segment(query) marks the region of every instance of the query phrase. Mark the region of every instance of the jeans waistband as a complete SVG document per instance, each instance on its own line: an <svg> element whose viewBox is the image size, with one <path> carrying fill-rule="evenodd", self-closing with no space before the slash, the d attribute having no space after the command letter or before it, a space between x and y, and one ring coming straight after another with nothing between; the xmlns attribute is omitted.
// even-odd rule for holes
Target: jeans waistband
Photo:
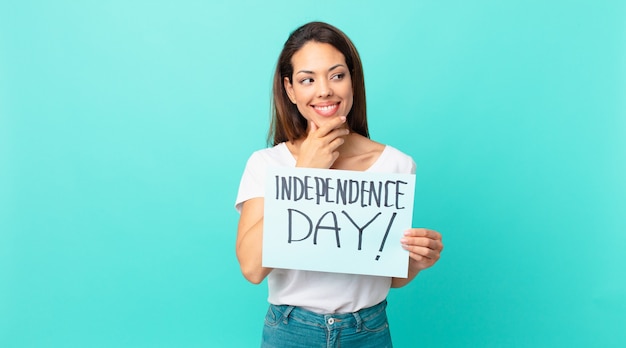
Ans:
<svg viewBox="0 0 626 348"><path fill-rule="evenodd" d="M307 324L332 329L338 329L352 327L356 327L359 331L363 321L366 321L375 316L385 311L388 301L384 300L379 304L350 313L320 314L298 307L286 305L271 305L283 314L281 320L287 323L290 319Z"/></svg>

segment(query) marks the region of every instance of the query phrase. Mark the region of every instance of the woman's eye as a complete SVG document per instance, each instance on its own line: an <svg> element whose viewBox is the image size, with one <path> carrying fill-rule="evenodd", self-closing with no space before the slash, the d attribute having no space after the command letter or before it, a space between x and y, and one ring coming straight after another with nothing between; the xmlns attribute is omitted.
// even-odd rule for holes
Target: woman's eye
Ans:
<svg viewBox="0 0 626 348"><path fill-rule="evenodd" d="M306 78L301 80L300 79L300 83L304 85L308 85L312 83L313 83L313 79L311 78Z"/></svg>
<svg viewBox="0 0 626 348"><path fill-rule="evenodd" d="M333 74L332 79L339 80L343 79L345 76L344 72L339 74L334 75Z"/></svg>

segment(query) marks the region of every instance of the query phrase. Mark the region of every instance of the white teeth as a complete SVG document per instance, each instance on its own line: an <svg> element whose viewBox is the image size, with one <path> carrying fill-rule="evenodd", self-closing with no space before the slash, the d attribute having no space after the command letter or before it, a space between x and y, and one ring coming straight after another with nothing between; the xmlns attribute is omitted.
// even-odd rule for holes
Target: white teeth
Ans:
<svg viewBox="0 0 626 348"><path fill-rule="evenodd" d="M336 104L332 105L324 106L316 106L315 108L320 110L323 111L327 111L336 107Z"/></svg>

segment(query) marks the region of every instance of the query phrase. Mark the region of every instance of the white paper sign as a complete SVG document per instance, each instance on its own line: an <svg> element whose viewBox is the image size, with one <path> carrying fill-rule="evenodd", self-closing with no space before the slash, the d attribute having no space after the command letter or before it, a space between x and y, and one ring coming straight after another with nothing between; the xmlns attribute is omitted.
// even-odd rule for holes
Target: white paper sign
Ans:
<svg viewBox="0 0 626 348"><path fill-rule="evenodd" d="M400 242L404 231L412 226L412 218L415 183L415 175L284 167L270 167L267 174L264 208L263 255L262 263L264 267L399 277L407 278L408 268L408 252L402 249Z"/></svg>

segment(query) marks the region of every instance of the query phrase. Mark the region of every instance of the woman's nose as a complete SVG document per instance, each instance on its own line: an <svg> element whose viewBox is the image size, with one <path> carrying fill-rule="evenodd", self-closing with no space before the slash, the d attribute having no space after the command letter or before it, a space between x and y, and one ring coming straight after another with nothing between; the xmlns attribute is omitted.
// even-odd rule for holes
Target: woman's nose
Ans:
<svg viewBox="0 0 626 348"><path fill-rule="evenodd" d="M334 95L331 87L328 82L320 82L318 85L318 96L321 97L326 97Z"/></svg>

